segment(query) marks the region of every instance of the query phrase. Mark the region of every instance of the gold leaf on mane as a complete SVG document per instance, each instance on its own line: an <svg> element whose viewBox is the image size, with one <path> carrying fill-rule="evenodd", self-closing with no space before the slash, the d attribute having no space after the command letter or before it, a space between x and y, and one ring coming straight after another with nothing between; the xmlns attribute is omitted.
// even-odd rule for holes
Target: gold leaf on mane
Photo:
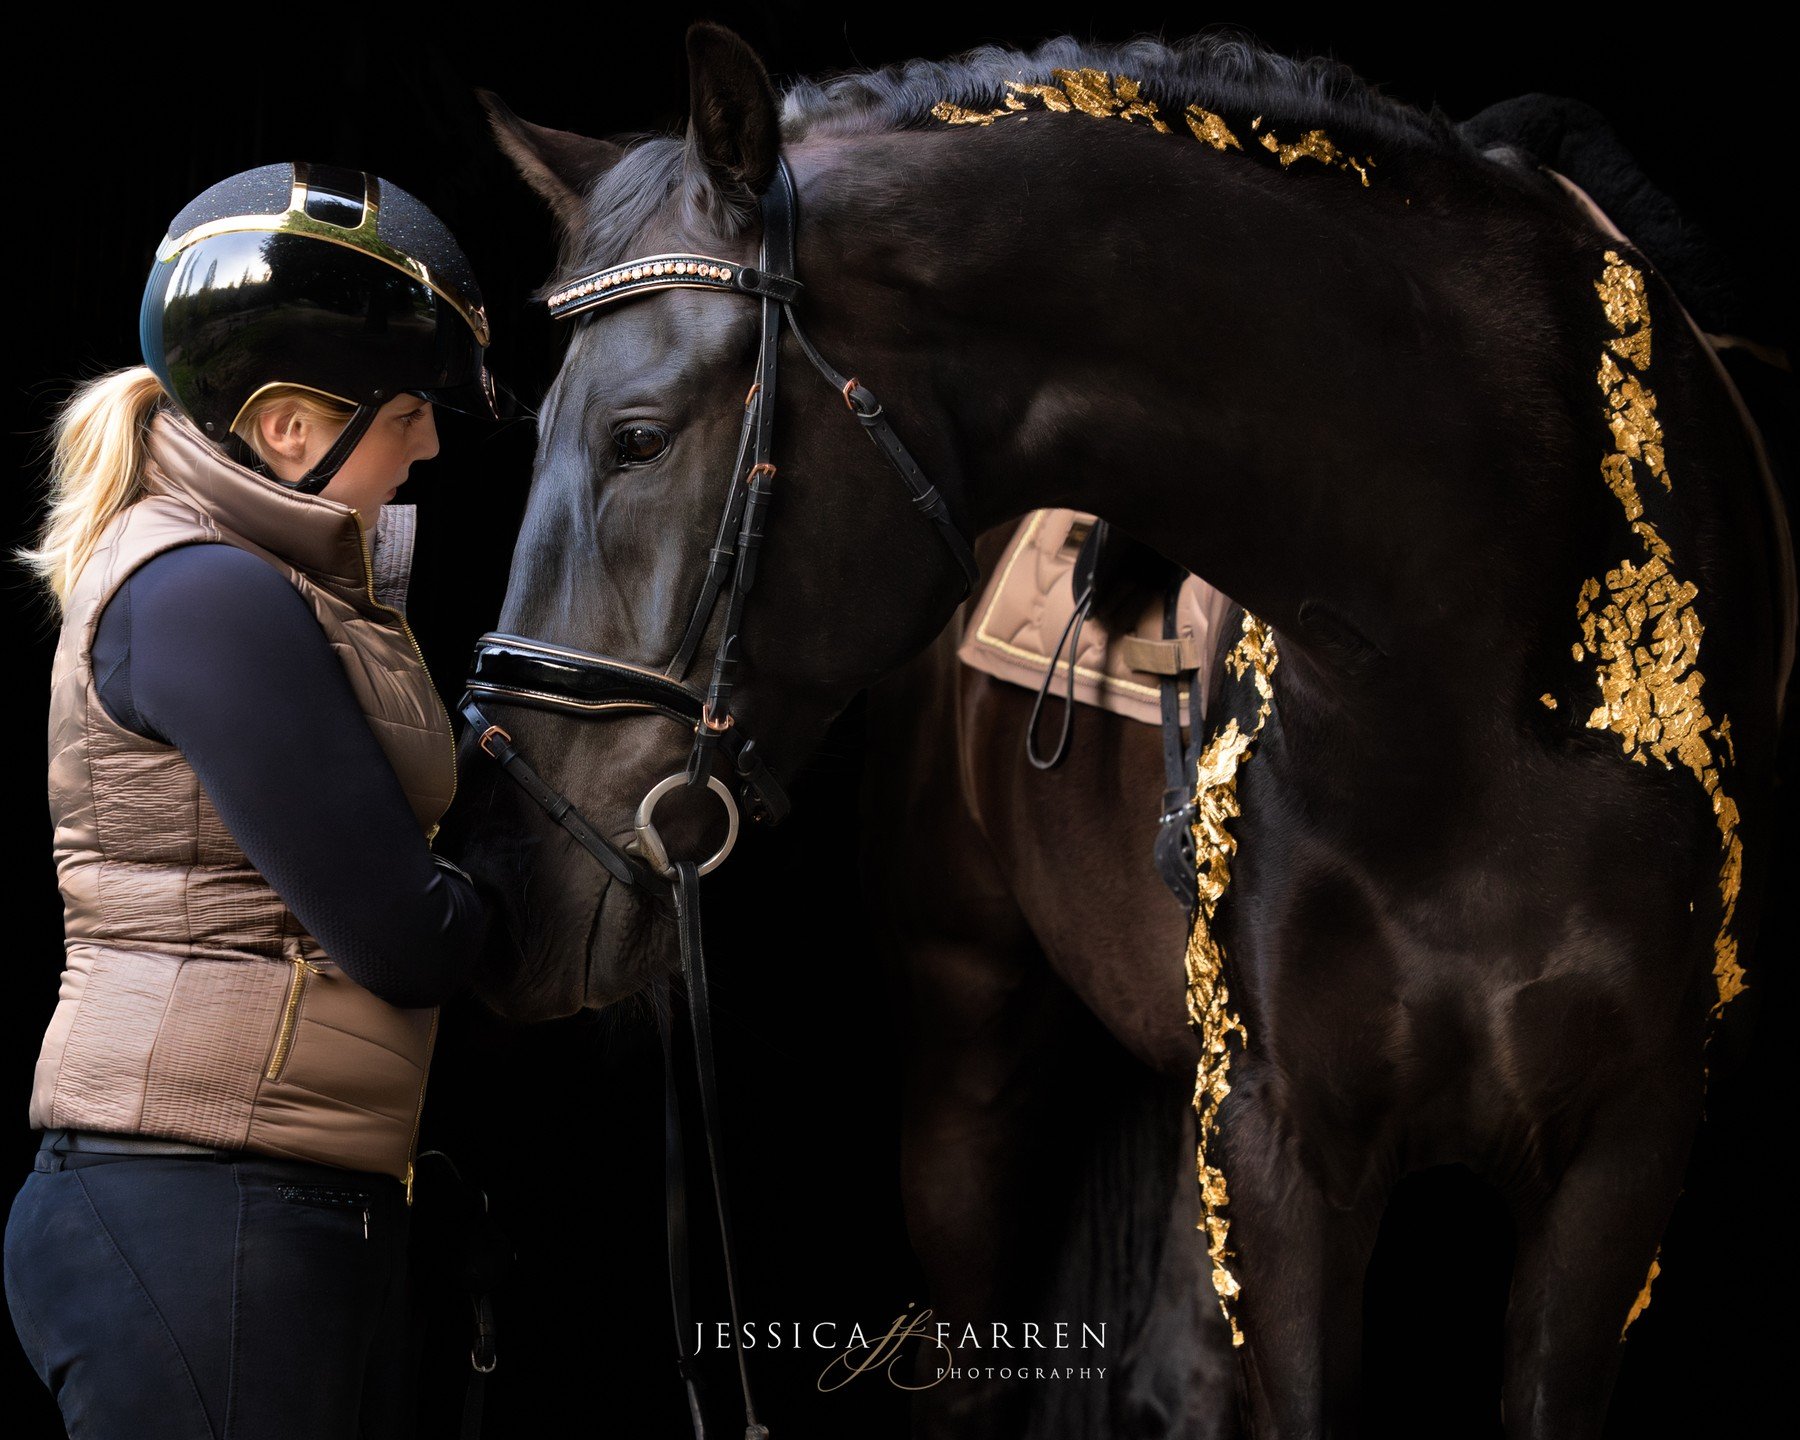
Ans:
<svg viewBox="0 0 1800 1440"><path fill-rule="evenodd" d="M1214 1288L1236 1347L1245 1341L1231 1304L1242 1292L1231 1266L1228 1183L1216 1151L1219 1107L1230 1092L1231 1036L1247 1047L1249 1034L1232 1008L1223 971L1225 953L1213 930L1217 909L1230 885L1230 864L1238 846L1226 823L1242 814L1237 796L1238 775L1272 710L1271 676L1278 660L1273 634L1265 624L1245 612L1242 634L1224 661L1234 680L1249 674L1260 701L1252 728L1246 734L1233 717L1209 740L1197 762L1192 833L1195 847L1197 902L1185 958L1189 1022L1199 1033L1201 1051L1193 1100L1198 1117L1196 1166Z"/></svg>

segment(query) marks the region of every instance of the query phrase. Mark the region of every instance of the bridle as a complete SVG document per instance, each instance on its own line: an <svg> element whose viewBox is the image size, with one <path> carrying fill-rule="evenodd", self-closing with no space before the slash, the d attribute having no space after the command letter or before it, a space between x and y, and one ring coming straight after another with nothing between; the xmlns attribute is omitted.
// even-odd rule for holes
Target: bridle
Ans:
<svg viewBox="0 0 1800 1440"><path fill-rule="evenodd" d="M547 298L552 318L565 319L653 291L683 287L756 297L761 302L761 329L754 381L747 395L734 466L699 596L674 656L661 673L631 662L517 635L489 632L477 641L460 709L482 748L620 884L671 894L677 921L735 1340L740 1330L716 1118L718 1111L697 882L729 856L739 832L739 800L753 820L776 824L790 809L785 792L732 710L745 602L753 586L777 470L772 457L779 351L783 319L812 366L835 390L906 487L916 510L933 524L962 573L964 599L980 577L974 556L942 497L892 430L873 391L832 368L807 339L792 309L803 288L795 275L796 192L785 160L781 157L761 203L763 230L757 267L691 253L647 255L585 274ZM686 767L653 785L636 810L636 854L615 845L522 758L509 733L481 708L497 701L594 719L657 713L694 731ZM689 1333L685 1188L665 980L658 978L656 1000L664 1044L670 1275L680 1361L696 1437L705 1435L687 1339ZM727 835L717 852L702 862L670 859L653 822L657 804L676 788L709 789L727 810ZM723 595L724 619L704 695L685 681ZM749 1440L764 1440L768 1431L756 1421L742 1348L736 1350ZM731 784L715 775L715 756L728 762Z"/></svg>
<svg viewBox="0 0 1800 1440"><path fill-rule="evenodd" d="M728 812L728 841L698 868L704 875L724 860L737 834L739 799L752 819L773 824L788 812L789 802L756 741L748 736L731 707L740 661L743 611L755 580L777 469L772 456L779 348L784 317L809 362L835 390L906 486L915 508L933 524L962 573L965 597L979 577L976 561L942 497L889 426L878 398L862 382L837 372L809 342L792 309L803 288L794 273L795 191L783 158L761 203L763 230L758 267L686 252L643 256L585 274L547 298L552 318L566 319L653 291L686 287L754 297L761 301L761 332L754 381L746 397L736 458L699 595L674 655L660 673L634 663L516 635L490 632L477 641L461 710L486 753L498 760L620 883L654 888L675 878L653 821L655 805L676 786L712 789ZM694 737L685 770L658 783L640 805L635 825L641 858L611 845L523 761L505 729L488 719L481 702L498 701L593 718L653 712L692 728ZM685 681L723 595L726 613L704 695ZM733 783L727 785L714 775L715 752L726 759Z"/></svg>

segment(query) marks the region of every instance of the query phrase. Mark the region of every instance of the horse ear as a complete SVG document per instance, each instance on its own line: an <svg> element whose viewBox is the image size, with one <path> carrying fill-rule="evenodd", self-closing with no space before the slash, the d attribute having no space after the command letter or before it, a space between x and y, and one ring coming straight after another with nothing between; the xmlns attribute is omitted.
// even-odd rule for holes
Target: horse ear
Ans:
<svg viewBox="0 0 1800 1440"><path fill-rule="evenodd" d="M690 138L712 179L724 189L745 187L757 195L766 189L775 172L780 144L777 97L764 65L749 45L731 30L709 22L697 22L688 29L686 39L690 73Z"/></svg>
<svg viewBox="0 0 1800 1440"><path fill-rule="evenodd" d="M496 141L532 189L547 201L563 227L574 230L583 216L583 199L596 180L622 158L624 148L611 142L544 127L522 120L494 93L480 89L476 93L487 112Z"/></svg>

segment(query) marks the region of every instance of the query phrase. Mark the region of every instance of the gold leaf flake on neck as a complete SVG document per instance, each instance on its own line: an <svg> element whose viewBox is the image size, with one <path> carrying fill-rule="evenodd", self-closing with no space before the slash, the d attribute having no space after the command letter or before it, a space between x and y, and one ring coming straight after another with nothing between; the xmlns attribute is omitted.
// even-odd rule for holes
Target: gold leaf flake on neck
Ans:
<svg viewBox="0 0 1800 1440"><path fill-rule="evenodd" d="M1314 129L1304 134L1298 142L1282 143L1272 130L1260 136L1262 147L1274 154L1284 169L1303 158L1311 159L1329 167L1356 171L1364 188L1370 185L1368 173L1363 162L1343 151L1320 129Z"/></svg>
<svg viewBox="0 0 1800 1440"><path fill-rule="evenodd" d="M1008 81L1007 87L1015 96L1035 98L1041 101L1048 110L1066 114L1075 108L1068 96L1058 86Z"/></svg>
<svg viewBox="0 0 1800 1440"><path fill-rule="evenodd" d="M930 113L939 120L952 125L987 125L1016 111L1002 109L986 112L980 112L958 106L946 101L940 101L932 106Z"/></svg>
<svg viewBox="0 0 1800 1440"><path fill-rule="evenodd" d="M1000 109L975 110L944 100L931 106L931 116L951 126L985 126L1028 111L1033 102L1058 114L1078 113L1097 118L1143 121L1158 133L1175 133L1162 118L1155 102L1144 96L1140 79L1091 67L1074 68L1053 68L1050 83L1013 80L1005 82L1007 94ZM1260 134L1261 143L1285 168L1303 157L1333 168L1355 173L1366 188L1375 162L1372 156L1357 157L1343 150L1321 129L1313 129L1291 144L1284 144L1271 132ZM1181 115L1193 137L1215 151L1244 150L1244 144L1223 117L1196 103L1189 103ZM1260 131L1264 117L1256 116L1250 123L1251 131Z"/></svg>
<svg viewBox="0 0 1800 1440"><path fill-rule="evenodd" d="M1228 148L1242 150L1241 141L1220 116L1191 102L1186 108L1185 119L1194 136L1215 150L1222 151Z"/></svg>
<svg viewBox="0 0 1800 1440"><path fill-rule="evenodd" d="M1071 105L1086 114L1100 118L1108 118L1117 112L1118 102L1105 72L1097 69L1086 68L1077 70L1053 69L1052 76L1062 87Z"/></svg>

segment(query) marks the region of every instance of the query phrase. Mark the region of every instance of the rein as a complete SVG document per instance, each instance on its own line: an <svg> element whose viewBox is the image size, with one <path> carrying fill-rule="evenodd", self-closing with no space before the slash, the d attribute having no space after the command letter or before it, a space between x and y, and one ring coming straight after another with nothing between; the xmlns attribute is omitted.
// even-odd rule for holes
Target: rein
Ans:
<svg viewBox="0 0 1800 1440"><path fill-rule="evenodd" d="M791 808L785 792L733 711L744 607L753 586L777 470L772 458L780 340L784 320L808 361L832 387L904 484L919 515L932 522L962 574L964 599L980 577L976 560L945 502L889 425L872 390L835 370L806 338L792 309L803 288L795 274L796 191L784 157L761 201L763 229L758 267L687 253L650 255L592 271L548 297L552 318L565 319L648 292L681 287L759 299L761 331L754 381L748 393L731 481L696 604L671 661L660 673L638 664L522 636L490 631L477 641L459 710L486 752L619 883L672 897L699 1077L701 1104L748 1440L767 1440L768 1430L756 1420L743 1351L718 1123L718 1102L700 917L699 879L725 861L738 839L740 802L753 820L776 824ZM633 849L616 846L533 768L482 706L499 702L593 719L650 713L693 729L687 765L654 785L637 807ZM665 976L653 982L665 1063L666 1193L670 1282L679 1360L696 1440L706 1436L694 1366L685 1344L689 1330L687 1205L682 1139ZM727 813L727 834L718 851L704 861L671 860L653 821L658 803L676 788L711 790ZM724 618L705 693L686 683L699 647L724 597ZM717 760L725 760L731 784L714 773Z"/></svg>

